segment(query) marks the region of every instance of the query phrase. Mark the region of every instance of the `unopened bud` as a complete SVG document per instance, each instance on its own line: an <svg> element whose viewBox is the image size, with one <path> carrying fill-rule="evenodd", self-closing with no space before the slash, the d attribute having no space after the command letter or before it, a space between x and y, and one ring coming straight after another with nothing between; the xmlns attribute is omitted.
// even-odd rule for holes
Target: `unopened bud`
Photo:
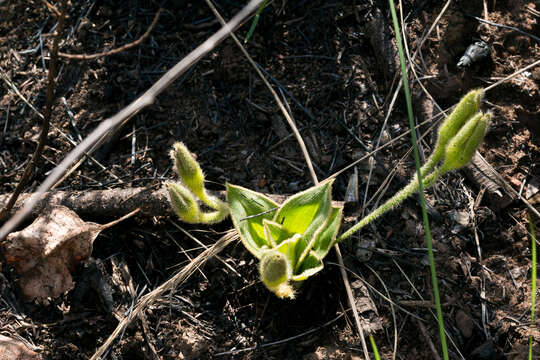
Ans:
<svg viewBox="0 0 540 360"><path fill-rule="evenodd" d="M281 298L294 298L294 292L289 282L292 272L292 267L287 258L284 254L276 250L270 250L263 254L259 266L260 278L267 288Z"/></svg>
<svg viewBox="0 0 540 360"><path fill-rule="evenodd" d="M182 142L178 142L174 144L170 154L175 164L176 170L181 180L185 185L189 189L196 195L201 198L204 197L204 174L196 159Z"/></svg>
<svg viewBox="0 0 540 360"><path fill-rule="evenodd" d="M172 208L180 219L185 222L194 224L200 222L200 209L196 199L189 189L178 183L172 182L168 182L166 185L169 194L169 198Z"/></svg>
<svg viewBox="0 0 540 360"><path fill-rule="evenodd" d="M452 112L442 124L439 129L439 141L443 147L452 139L465 124L479 109L483 96L483 89L477 89L469 92L463 97Z"/></svg>
<svg viewBox="0 0 540 360"><path fill-rule="evenodd" d="M491 116L490 113L483 114L479 113L472 117L460 130L449 143L446 149L445 158L443 165L444 171L450 171L461 167L470 162L476 151L482 142L488 127Z"/></svg>

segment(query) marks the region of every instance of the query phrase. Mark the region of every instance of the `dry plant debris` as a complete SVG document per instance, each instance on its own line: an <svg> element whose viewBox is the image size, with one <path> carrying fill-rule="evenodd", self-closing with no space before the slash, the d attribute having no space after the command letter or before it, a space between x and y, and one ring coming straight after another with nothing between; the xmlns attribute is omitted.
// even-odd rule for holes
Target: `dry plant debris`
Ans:
<svg viewBox="0 0 540 360"><path fill-rule="evenodd" d="M39 355L35 352L29 349L20 341L15 340L6 336L0 335L0 359L5 360L36 360L40 359Z"/></svg>
<svg viewBox="0 0 540 360"><path fill-rule="evenodd" d="M2 245L2 251L7 263L14 267L19 276L19 285L26 300L30 301L35 300L40 301L50 298L56 298L72 289L74 285L71 275L77 265L91 256L94 241L101 231L115 224L122 219L103 225L91 222L85 222L73 211L63 206L58 206L50 209L34 220L32 224L20 231L11 233Z"/></svg>

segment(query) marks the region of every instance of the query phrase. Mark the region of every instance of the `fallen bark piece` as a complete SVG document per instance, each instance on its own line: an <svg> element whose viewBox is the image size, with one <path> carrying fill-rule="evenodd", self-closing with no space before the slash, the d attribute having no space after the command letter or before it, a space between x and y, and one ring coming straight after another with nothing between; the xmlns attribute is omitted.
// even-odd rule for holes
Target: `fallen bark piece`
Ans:
<svg viewBox="0 0 540 360"><path fill-rule="evenodd" d="M146 187L135 187L122 189L119 188L104 190L66 191L54 191L45 194L32 210L32 216L39 216L47 208L62 205L67 207L74 211L81 216L117 217L139 208L142 214L150 216L161 216L174 215L168 201L166 189L150 189ZM13 215L17 211L21 209L35 194L31 193L25 193L20 196L9 215ZM0 194L0 208L3 208L12 194Z"/></svg>
<svg viewBox="0 0 540 360"><path fill-rule="evenodd" d="M386 84L389 85L394 77L394 74L399 73L399 61L397 48L395 42L394 37L388 25L385 17L379 9L373 6L372 8L363 29L367 36L373 49L377 61L384 75Z"/></svg>
<svg viewBox="0 0 540 360"><path fill-rule="evenodd" d="M55 298L72 289L74 285L72 279L71 273L80 262L89 258L91 254L93 242L101 231L134 214L133 212L116 221L103 225L91 222L85 222L73 211L64 206L57 206L43 212L32 224L20 231L9 234L1 247L5 260L15 269L19 276L19 285L26 300L30 301L34 300L41 301L48 298Z"/></svg>
<svg viewBox="0 0 540 360"><path fill-rule="evenodd" d="M20 341L1 335L0 336L0 359L5 360L38 360L40 359L39 355L35 352L29 349Z"/></svg>
<svg viewBox="0 0 540 360"><path fill-rule="evenodd" d="M67 207L83 217L118 217L140 208L140 214L147 216L176 216L169 203L167 191L164 187L157 190L144 187L132 187L134 188L100 190L78 191L54 191L45 194L43 198L32 210L31 214L35 217L41 214L48 208L61 205ZM35 194L31 193L21 194L14 207L8 215L12 215L23 207ZM271 194L264 194L280 204L288 195ZM11 194L0 194L0 210L7 202ZM213 192L212 194L221 198L225 198L224 191L220 192ZM337 205L343 205L343 202L333 202Z"/></svg>
<svg viewBox="0 0 540 360"><path fill-rule="evenodd" d="M465 173L469 179L475 183L480 188L485 188L486 192L487 198L493 210L498 211L507 207L513 200L513 199L506 190L505 184L500 180L500 176L483 157L482 155L476 152L470 164L464 167Z"/></svg>
<svg viewBox="0 0 540 360"><path fill-rule="evenodd" d="M525 196L526 198L531 204L536 205L540 202L540 178L536 176L533 176L527 183L526 187Z"/></svg>

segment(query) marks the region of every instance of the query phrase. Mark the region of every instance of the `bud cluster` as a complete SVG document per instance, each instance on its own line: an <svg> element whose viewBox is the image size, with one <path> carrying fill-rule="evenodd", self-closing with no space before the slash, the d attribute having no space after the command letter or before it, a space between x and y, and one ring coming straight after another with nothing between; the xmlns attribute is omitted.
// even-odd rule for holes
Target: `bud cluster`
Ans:
<svg viewBox="0 0 540 360"><path fill-rule="evenodd" d="M174 168L178 175L180 180L179 182L170 181L165 184L169 194L169 198L172 208L181 220L188 223L203 223L208 224L220 222L230 213L227 204L216 197L208 194L204 186L204 174L195 158L183 143L178 142L173 145L170 155L174 163ZM206 212L202 211L200 207L199 202L216 211Z"/></svg>
<svg viewBox="0 0 540 360"><path fill-rule="evenodd" d="M438 133L438 138L432 153L420 170L422 184L425 189L432 186L439 177L448 172L464 166L470 162L483 140L491 118L491 113L483 113L479 111L484 92L481 88L471 91L463 97L440 127ZM375 210L362 219L338 238L338 242L347 238L371 222L400 204L407 198L419 190L420 181L415 175L410 183Z"/></svg>
<svg viewBox="0 0 540 360"><path fill-rule="evenodd" d="M454 110L439 128L438 139L432 156L434 161L438 162L444 154L444 160L441 168L444 173L462 167L470 162L476 151L482 142L488 127L491 117L491 113L483 113L478 111L484 94L483 89L478 89L469 92L456 106Z"/></svg>

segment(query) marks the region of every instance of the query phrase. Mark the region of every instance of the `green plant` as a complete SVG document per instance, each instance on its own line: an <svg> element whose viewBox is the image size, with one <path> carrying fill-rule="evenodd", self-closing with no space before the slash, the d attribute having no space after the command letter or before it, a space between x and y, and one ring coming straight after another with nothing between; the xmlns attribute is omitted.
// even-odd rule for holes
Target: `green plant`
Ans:
<svg viewBox="0 0 540 360"><path fill-rule="evenodd" d="M170 155L174 163L174 167L180 179L180 182L166 182L165 185L168 191L171 205L178 217L185 222L190 223L200 223L209 224L221 222L229 215L229 209L227 204L215 196L208 194L204 186L204 174L198 163L194 157L183 143L178 142L173 145ZM211 212L203 212L200 207L200 201L209 208L215 210Z"/></svg>
<svg viewBox="0 0 540 360"><path fill-rule="evenodd" d="M536 239L534 225L530 216L528 220L531 239L531 267L532 265L531 274L531 314L530 329L528 343L529 346L528 351L528 359L532 360L533 356L533 342L532 331L534 327L535 321L535 310L536 292L537 268Z"/></svg>
<svg viewBox="0 0 540 360"><path fill-rule="evenodd" d="M377 345L376 345L374 337L371 335L369 335L370 343L372 347L373 353L375 360L380 360L380 355L378 351Z"/></svg>
<svg viewBox="0 0 540 360"><path fill-rule="evenodd" d="M478 98L478 105L475 106L474 100L478 97L473 96L473 103L469 105L467 101L460 102L454 112L458 118L452 123L447 121L441 128L442 132L442 137L440 131L437 142L438 143L431 157L424 166L424 173L420 165L420 159L417 142L412 105L412 100L408 81L407 70L400 29L395 7L394 0L389 0L389 4L394 28L400 64L403 89L406 101L408 118L416 170L416 178L423 179L425 172L430 171L442 157L441 153L446 151L445 142L445 137L454 135L468 118L469 114L473 114L478 108L481 98L481 94ZM426 241L428 250L428 255L433 295L436 307L438 328L444 360L449 360L448 349L444 327L444 321L440 299L438 284L429 219L427 213L422 181L418 181L418 187L419 197L421 208ZM458 110L463 107L462 113Z"/></svg>
<svg viewBox="0 0 540 360"><path fill-rule="evenodd" d="M244 39L244 43L247 43L250 38L254 32L255 29L258 23L260 16L260 15L267 4L267 0L264 0L260 5L255 15L249 30Z"/></svg>
<svg viewBox="0 0 540 360"><path fill-rule="evenodd" d="M333 180L329 180L307 190L291 196L283 204L279 205L264 195L239 186L227 184L227 198L233 223L247 249L260 260L259 271L262 282L279 297L293 298L296 285L323 269L323 260L332 245L334 245L341 221L342 207L332 205L331 190Z"/></svg>
<svg viewBox="0 0 540 360"><path fill-rule="evenodd" d="M338 237L343 208L332 203L332 178L302 192L293 195L280 205L264 194L232 184L226 184L226 202L208 194L204 186L204 174L194 157L182 143L176 143L171 153L180 181L166 183L172 207L181 220L190 223L213 223L221 221L230 214L235 228L247 250L260 260L259 267L260 278L267 288L281 298L294 298L296 288L305 280L323 269L323 259L335 243L344 240L375 219L396 206L419 189L420 182L417 176L406 186L381 206ZM421 170L421 184L425 187L431 186L440 176L469 162L482 141L491 115L477 112L482 98L482 90L473 90L463 98L452 113L440 127L438 139L432 155ZM200 202L215 211L202 212Z"/></svg>
<svg viewBox="0 0 540 360"><path fill-rule="evenodd" d="M439 128L438 138L432 154L420 169L423 189L432 186L439 177L451 171L466 165L471 160L482 141L488 126L492 114L477 112L484 92L480 89L472 91L465 95L452 112ZM420 182L416 174L411 182L389 199L385 203L365 217L339 237L338 241L344 240L377 218L398 205L411 195L420 189Z"/></svg>

